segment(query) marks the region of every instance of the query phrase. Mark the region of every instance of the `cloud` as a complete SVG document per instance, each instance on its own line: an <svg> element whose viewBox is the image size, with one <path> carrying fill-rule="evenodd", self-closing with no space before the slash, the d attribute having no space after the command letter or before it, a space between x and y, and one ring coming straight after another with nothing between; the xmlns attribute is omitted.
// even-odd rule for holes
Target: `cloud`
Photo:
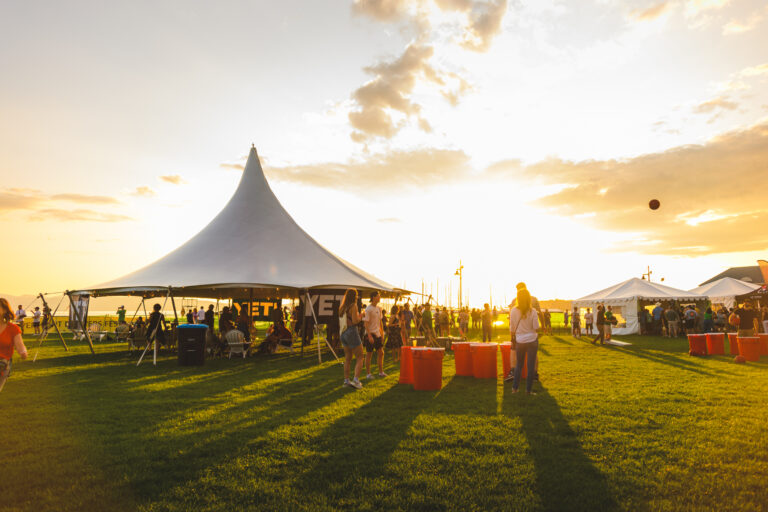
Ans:
<svg viewBox="0 0 768 512"><path fill-rule="evenodd" d="M140 186L135 189L135 191L131 192L131 195L139 197L152 197L156 195L154 190L147 186Z"/></svg>
<svg viewBox="0 0 768 512"><path fill-rule="evenodd" d="M236 170L240 171L244 170L245 165L240 163L220 163L219 167L226 170Z"/></svg>
<svg viewBox="0 0 768 512"><path fill-rule="evenodd" d="M743 21L732 20L723 26L723 30L722 32L724 35L741 34L752 30L762 21L764 16L761 12L755 12L747 20Z"/></svg>
<svg viewBox="0 0 768 512"><path fill-rule="evenodd" d="M0 211L5 211L34 208L39 202L41 198L37 195L29 195L29 193L18 193L23 189L10 189L8 192L0 191Z"/></svg>
<svg viewBox="0 0 768 512"><path fill-rule="evenodd" d="M553 159L525 167L515 161L501 162L489 168L487 172L497 177L512 176L551 185L560 185L559 191L536 200L534 204L545 208L556 214L576 218L598 229L625 234L630 239L614 248L620 251L635 251L654 254L679 255L765 250L768 246L768 208L764 193L768 180L768 121L747 129L726 133L703 144L678 147L666 151L625 160L571 162ZM648 209L648 201L655 198L661 200L661 208L655 212Z"/></svg>
<svg viewBox="0 0 768 512"><path fill-rule="evenodd" d="M740 76L745 77L753 77L765 75L768 75L768 62L763 64L754 66L743 69L739 74Z"/></svg>
<svg viewBox="0 0 768 512"><path fill-rule="evenodd" d="M685 13L690 17L697 16L707 11L718 10L723 8L729 4L731 0L687 0L685 3Z"/></svg>
<svg viewBox="0 0 768 512"><path fill-rule="evenodd" d="M664 1L644 9L636 9L630 12L630 18L636 21L651 21L657 19L670 10L673 4L668 1Z"/></svg>
<svg viewBox="0 0 768 512"><path fill-rule="evenodd" d="M405 124L405 119L398 122L390 115L393 111L401 113L407 119L415 115L420 122L421 128L424 129L419 116L422 107L409 98L416 84L417 78L422 77L430 81L441 85L445 83L438 72L428 63L434 52L433 47L412 42L406 48L403 54L395 60L381 63L365 68L367 73L375 76L351 95L358 109L349 113L349 121L354 130L351 136L356 142L363 142L373 137L392 138Z"/></svg>
<svg viewBox="0 0 768 512"><path fill-rule="evenodd" d="M57 194L50 196L50 200L63 201L84 204L119 204L120 202L116 198L107 196L95 195L71 194Z"/></svg>
<svg viewBox="0 0 768 512"><path fill-rule="evenodd" d="M395 223L401 223L402 219L394 217L389 217L385 218L381 218L377 219L377 222L380 223L388 224Z"/></svg>
<svg viewBox="0 0 768 512"><path fill-rule="evenodd" d="M76 209L72 210L60 209L42 209L30 214L29 220L34 221L43 221L47 220L62 221L76 221L99 222L120 222L133 220L132 218L124 215L104 213L88 209Z"/></svg>
<svg viewBox="0 0 768 512"><path fill-rule="evenodd" d="M471 8L468 12L468 23L466 33L461 45L469 49L475 51L484 52L488 50L495 35L499 33L502 21L507 9L507 0L496 0L487 2L474 2Z"/></svg>
<svg viewBox="0 0 768 512"><path fill-rule="evenodd" d="M355 0L351 8L355 14L364 15L381 22L401 22L415 31L415 37L398 57L363 69L374 77L352 93L353 107L347 116L353 130L350 136L355 142L364 143L375 138L391 139L414 118L418 127L427 132L431 131L430 123L421 115L421 106L410 98L418 81L433 83L441 87L440 94L453 106L458 105L460 97L472 90L471 84L457 73L448 71L429 62L435 52L434 34L429 18L433 5L439 10L460 12L464 14L462 23L448 25L448 30L456 35L452 39L466 49L479 52L487 51L494 36L500 32L503 18L507 10L507 0L434 0L434 4L429 0Z"/></svg>
<svg viewBox="0 0 768 512"><path fill-rule="evenodd" d="M734 110L738 108L737 104L722 96L701 103L695 107L694 106L693 112L699 114L707 114L715 112L717 110Z"/></svg>
<svg viewBox="0 0 768 512"><path fill-rule="evenodd" d="M184 184L187 182L179 175L163 175L159 177L162 181L176 185L179 185Z"/></svg>
<svg viewBox="0 0 768 512"><path fill-rule="evenodd" d="M365 15L377 20L388 22L400 20L407 15L410 7L421 2L414 2L410 0L355 0L352 6L353 13L360 15Z"/></svg>
<svg viewBox="0 0 768 512"><path fill-rule="evenodd" d="M395 151L367 156L365 160L354 160L344 163L326 163L268 168L267 172L270 178L277 181L291 182L320 187L357 192L374 190L378 193L391 192L401 193L406 191L421 190L439 184L450 184L459 182L467 178L470 172L469 158L463 151L425 148L411 151Z"/></svg>

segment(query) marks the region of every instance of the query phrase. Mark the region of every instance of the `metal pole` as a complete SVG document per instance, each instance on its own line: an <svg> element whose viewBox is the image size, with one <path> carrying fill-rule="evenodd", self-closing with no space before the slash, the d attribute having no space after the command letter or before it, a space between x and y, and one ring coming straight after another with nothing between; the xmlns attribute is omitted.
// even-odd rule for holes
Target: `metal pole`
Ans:
<svg viewBox="0 0 768 512"><path fill-rule="evenodd" d="M70 303L70 307L74 308L76 315L77 320L81 327L89 344L90 349L93 355L95 355L93 344L91 339L90 334L85 326L84 321L81 316L80 311L75 305L72 296L71 292L66 291Z"/></svg>
<svg viewBox="0 0 768 512"><path fill-rule="evenodd" d="M55 322L55 315L59 308L63 300L63 296L56 308L51 314L51 322L58 335L59 338L66 351L68 351L68 348L59 329ZM41 292L39 296L43 303L44 307L50 310L46 301L42 293Z"/></svg>

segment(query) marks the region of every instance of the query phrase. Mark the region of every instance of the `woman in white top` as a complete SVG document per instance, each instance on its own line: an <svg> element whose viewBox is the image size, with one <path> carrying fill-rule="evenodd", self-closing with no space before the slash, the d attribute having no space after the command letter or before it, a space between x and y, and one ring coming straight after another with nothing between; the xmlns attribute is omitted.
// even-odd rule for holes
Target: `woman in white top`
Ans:
<svg viewBox="0 0 768 512"><path fill-rule="evenodd" d="M531 308L531 297L528 289L518 289L516 305L510 312L510 328L513 347L516 355L516 367L513 382L513 393L518 391L519 383L523 365L527 357L527 365L526 390L529 395L535 394L532 389L535 373L535 366L538 347L538 335L537 330L539 326L537 313Z"/></svg>

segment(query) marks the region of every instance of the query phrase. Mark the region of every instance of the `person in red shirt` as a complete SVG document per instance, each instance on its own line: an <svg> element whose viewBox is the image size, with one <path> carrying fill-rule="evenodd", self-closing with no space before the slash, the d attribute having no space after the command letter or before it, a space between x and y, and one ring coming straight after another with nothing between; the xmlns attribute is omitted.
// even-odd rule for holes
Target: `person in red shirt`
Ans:
<svg viewBox="0 0 768 512"><path fill-rule="evenodd" d="M15 316L8 302L5 298L0 298L0 391L2 391L5 383L11 372L11 364L14 347L23 360L27 358L27 350L23 342L20 327L13 322Z"/></svg>

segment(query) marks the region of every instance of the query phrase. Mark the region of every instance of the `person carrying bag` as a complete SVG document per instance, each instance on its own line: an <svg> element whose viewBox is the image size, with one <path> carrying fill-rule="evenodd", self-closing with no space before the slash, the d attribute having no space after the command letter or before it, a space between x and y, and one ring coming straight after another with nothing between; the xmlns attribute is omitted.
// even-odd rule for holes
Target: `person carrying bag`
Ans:
<svg viewBox="0 0 768 512"><path fill-rule="evenodd" d="M339 307L340 327L342 329L340 339L345 353L344 368L344 386L349 386L358 389L362 389L362 385L359 380L359 375L361 371L363 362L363 351L362 342L358 328L362 320L362 316L357 306L357 290L353 289L348 289L345 293L344 297ZM351 362L353 356L357 358L354 373L354 379L350 380L349 378Z"/></svg>
<svg viewBox="0 0 768 512"><path fill-rule="evenodd" d="M531 297L528 289L518 289L516 305L510 312L510 324L512 347L516 356L516 363L513 380L513 393L517 393L524 363L527 361L526 393L530 395L536 395L532 390L535 374L535 368L538 346L538 335L537 330L539 326L538 316L531 306Z"/></svg>

